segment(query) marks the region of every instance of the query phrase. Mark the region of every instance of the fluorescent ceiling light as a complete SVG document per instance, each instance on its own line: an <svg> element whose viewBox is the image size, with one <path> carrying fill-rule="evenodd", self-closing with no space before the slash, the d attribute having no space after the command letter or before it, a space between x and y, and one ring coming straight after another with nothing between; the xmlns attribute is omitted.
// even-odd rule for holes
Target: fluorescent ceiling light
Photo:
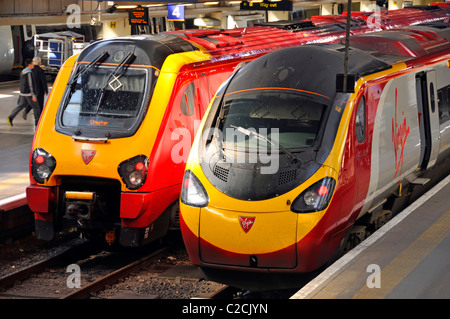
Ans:
<svg viewBox="0 0 450 319"><path fill-rule="evenodd" d="M132 9L137 7L137 5L119 5L115 7L118 9Z"/></svg>

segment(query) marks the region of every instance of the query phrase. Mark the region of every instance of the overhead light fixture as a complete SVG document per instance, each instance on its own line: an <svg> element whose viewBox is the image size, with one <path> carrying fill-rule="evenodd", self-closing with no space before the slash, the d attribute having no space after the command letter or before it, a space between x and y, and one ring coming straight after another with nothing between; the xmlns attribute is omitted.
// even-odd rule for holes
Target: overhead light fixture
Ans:
<svg viewBox="0 0 450 319"><path fill-rule="evenodd" d="M208 2L202 3L205 5L215 5L219 4L218 0L217 2Z"/></svg>
<svg viewBox="0 0 450 319"><path fill-rule="evenodd" d="M137 7L137 5L119 5L118 4L117 9L133 9Z"/></svg>
<svg viewBox="0 0 450 319"><path fill-rule="evenodd" d="M221 22L217 19L209 17L200 17L194 19L194 24L195 26L206 27L211 27L220 26Z"/></svg>

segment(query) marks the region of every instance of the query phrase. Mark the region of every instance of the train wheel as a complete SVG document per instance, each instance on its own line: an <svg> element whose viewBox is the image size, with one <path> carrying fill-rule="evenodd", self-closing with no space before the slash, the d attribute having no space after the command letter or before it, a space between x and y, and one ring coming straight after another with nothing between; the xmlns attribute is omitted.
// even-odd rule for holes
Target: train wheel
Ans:
<svg viewBox="0 0 450 319"><path fill-rule="evenodd" d="M338 257L340 257L344 255L355 247L364 240L367 236L366 230L366 226L362 225L353 225L347 232L340 244L338 250Z"/></svg>

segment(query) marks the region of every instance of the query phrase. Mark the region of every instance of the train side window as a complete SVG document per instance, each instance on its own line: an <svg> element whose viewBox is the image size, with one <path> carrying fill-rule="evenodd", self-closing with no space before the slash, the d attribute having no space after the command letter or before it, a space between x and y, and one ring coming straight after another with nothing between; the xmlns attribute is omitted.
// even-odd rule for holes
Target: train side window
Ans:
<svg viewBox="0 0 450 319"><path fill-rule="evenodd" d="M432 82L430 84L430 94L431 106L431 110L433 114L435 111L435 101L434 86Z"/></svg>
<svg viewBox="0 0 450 319"><path fill-rule="evenodd" d="M439 90L438 91L438 107L440 124L444 123L450 119L450 85Z"/></svg>
<svg viewBox="0 0 450 319"><path fill-rule="evenodd" d="M359 143L363 143L365 141L366 137L366 112L365 101L364 97L362 97L358 106L355 122L355 132L357 140Z"/></svg>
<svg viewBox="0 0 450 319"><path fill-rule="evenodd" d="M194 114L195 104L195 86L193 82L189 84L189 85L183 93L180 104L181 111L183 115L189 116Z"/></svg>
<svg viewBox="0 0 450 319"><path fill-rule="evenodd" d="M33 35L32 26L30 25L26 25L26 32L27 38L31 38Z"/></svg>

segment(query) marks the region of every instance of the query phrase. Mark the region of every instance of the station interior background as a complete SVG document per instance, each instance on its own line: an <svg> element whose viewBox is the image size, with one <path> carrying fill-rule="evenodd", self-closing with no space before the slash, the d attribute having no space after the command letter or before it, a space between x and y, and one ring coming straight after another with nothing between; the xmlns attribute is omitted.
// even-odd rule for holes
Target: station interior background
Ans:
<svg viewBox="0 0 450 319"><path fill-rule="evenodd" d="M241 10L241 1L216 1L196 0L174 3L184 6L184 21L172 21L168 19L168 2L146 1L86 1L64 0L11 0L0 2L0 26L12 26L23 25L27 26L25 37L30 37L37 32L42 31L44 26L67 28L67 23L74 20L71 16L75 11L68 12L75 3L79 9L79 22L85 30L88 26L94 27L95 31L86 33L86 41L116 37L139 33L157 33L161 31L192 28L217 28L226 29L249 26L262 21L294 20L305 19L315 15L322 15L337 14L346 10L348 0L310 1L296 0L292 2L293 11ZM422 5L429 4L436 1L430 0L394 0L384 1L352 0L352 11L375 11L377 7L393 9L414 5ZM136 28L130 25L128 10L138 5L147 8L149 13L149 25ZM255 0L255 4L264 0ZM282 0L270 0L275 3Z"/></svg>

